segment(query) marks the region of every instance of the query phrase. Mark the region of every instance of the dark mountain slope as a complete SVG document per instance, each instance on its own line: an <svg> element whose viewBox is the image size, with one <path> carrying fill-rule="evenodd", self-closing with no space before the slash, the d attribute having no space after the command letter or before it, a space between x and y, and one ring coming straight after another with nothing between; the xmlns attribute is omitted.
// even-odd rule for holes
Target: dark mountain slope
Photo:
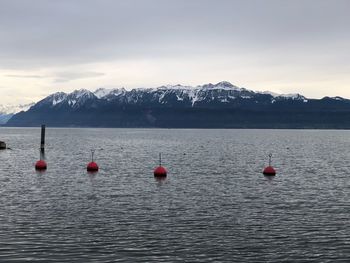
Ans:
<svg viewBox="0 0 350 263"><path fill-rule="evenodd" d="M172 86L164 86L154 89L136 89L129 91L122 89L107 90L99 89L93 93L87 90L79 90L69 94L62 93L55 93L38 102L27 111L16 114L8 121L7 126L37 126L44 123L50 126L64 127L68 126L87 127L132 127L217 128L342 128L346 129L350 128L350 101L339 97L332 98L326 97L319 100L306 98L298 94L282 95L256 92L234 86L226 81L215 84L208 84L194 88L180 85Z"/></svg>

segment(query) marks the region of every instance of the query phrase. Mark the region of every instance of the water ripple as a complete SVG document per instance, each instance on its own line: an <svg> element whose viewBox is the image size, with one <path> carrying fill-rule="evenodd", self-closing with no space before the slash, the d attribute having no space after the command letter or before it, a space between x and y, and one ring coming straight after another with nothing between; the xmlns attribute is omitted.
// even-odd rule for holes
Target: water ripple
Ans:
<svg viewBox="0 0 350 263"><path fill-rule="evenodd" d="M47 144L46 155L49 169L43 173L36 173L33 168L38 157L39 129L19 129L1 128L1 139L6 141L13 150L0 152L0 262L180 262L347 262L350 257L350 167L349 163L350 131L229 130L75 129L47 129ZM165 181L154 180L152 172L157 163L159 149L163 152L163 161L170 173ZM266 155L271 151L274 155L273 163L279 173L275 178L264 177L261 173L267 161ZM85 170L91 148L96 148L96 160L102 169L96 174L88 174Z"/></svg>

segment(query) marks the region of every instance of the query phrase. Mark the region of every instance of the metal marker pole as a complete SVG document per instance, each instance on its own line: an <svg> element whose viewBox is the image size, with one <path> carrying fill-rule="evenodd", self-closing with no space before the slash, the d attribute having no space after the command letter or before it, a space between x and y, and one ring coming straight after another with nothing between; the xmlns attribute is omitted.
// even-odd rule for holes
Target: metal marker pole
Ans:
<svg viewBox="0 0 350 263"><path fill-rule="evenodd" d="M40 151L40 160L45 154L45 127L46 129L45 125L41 125L41 136Z"/></svg>

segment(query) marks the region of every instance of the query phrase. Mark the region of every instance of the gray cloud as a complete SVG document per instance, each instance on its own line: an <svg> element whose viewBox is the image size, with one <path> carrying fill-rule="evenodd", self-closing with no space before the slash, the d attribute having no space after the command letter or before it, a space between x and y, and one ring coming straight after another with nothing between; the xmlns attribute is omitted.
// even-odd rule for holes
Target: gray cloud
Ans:
<svg viewBox="0 0 350 263"><path fill-rule="evenodd" d="M275 89L282 92L301 92L308 96L318 96L329 95L329 86L340 87L332 89L334 95L350 96L346 84L350 82L350 54L348 50L350 43L350 34L348 28L350 24L350 0L344 0L77 0L62 0L58 1L42 0L29 1L19 0L0 0L0 68L2 81L15 90L22 88L18 96L22 96L26 102L35 93L37 97L59 89L66 91L84 86L93 89L97 85L151 86L173 83L195 84L219 81L225 79L239 85L244 85L252 89Z"/></svg>
<svg viewBox="0 0 350 263"><path fill-rule="evenodd" d="M35 75L27 75L11 74L7 74L3 76L6 76L4 77L15 78L22 78L37 79L47 78L47 76Z"/></svg>
<svg viewBox="0 0 350 263"><path fill-rule="evenodd" d="M46 79L51 78L49 79L54 79L54 82L66 82L74 80L100 77L105 75L105 73L97 72L83 72L71 71L69 72L58 72L52 73L49 75L30 75L10 74L3 75L6 76L4 77L22 79L20 78L29 79Z"/></svg>
<svg viewBox="0 0 350 263"><path fill-rule="evenodd" d="M59 72L61 73L56 73L55 76L54 82L66 82L74 80L90 78L94 78L99 77L106 75L104 73L94 72Z"/></svg>
<svg viewBox="0 0 350 263"><path fill-rule="evenodd" d="M342 49L334 50L337 40L341 39L342 43L350 44L350 39L347 28L350 23L350 17L347 13L350 7L350 2L346 0L310 0L306 1L296 0L290 1L268 0L264 1L256 0L237 1L229 0L178 0L174 1L154 0L130 0L126 1L104 0L99 1L85 0L70 0L52 1L42 0L30 1L13 0L0 2L0 53L1 57L0 68L22 68L85 63L132 58L176 57L201 56L208 54L222 54L233 55L243 52L259 53L272 49L280 50L286 56L311 52L330 52L336 55L346 52Z"/></svg>

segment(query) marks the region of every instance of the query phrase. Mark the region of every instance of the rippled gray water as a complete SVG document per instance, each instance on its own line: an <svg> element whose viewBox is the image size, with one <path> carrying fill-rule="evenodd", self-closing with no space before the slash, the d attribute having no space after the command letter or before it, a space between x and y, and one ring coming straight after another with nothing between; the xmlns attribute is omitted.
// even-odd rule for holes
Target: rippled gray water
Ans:
<svg viewBox="0 0 350 263"><path fill-rule="evenodd" d="M40 129L20 129L0 128L0 136L13 150L0 151L0 261L85 262L261 262L300 262L306 260L318 262L350 262L350 131L250 130L94 129L47 129L46 157L48 164L48 171L42 174L34 172L34 164L39 155ZM153 178L153 169L156 165L159 151L163 152L163 165L169 169L168 178L160 183ZM96 148L96 160L102 169L92 176L85 171L91 148ZM261 173L268 160L267 155L270 151L274 154L273 163L279 174L273 178L264 177Z"/></svg>

